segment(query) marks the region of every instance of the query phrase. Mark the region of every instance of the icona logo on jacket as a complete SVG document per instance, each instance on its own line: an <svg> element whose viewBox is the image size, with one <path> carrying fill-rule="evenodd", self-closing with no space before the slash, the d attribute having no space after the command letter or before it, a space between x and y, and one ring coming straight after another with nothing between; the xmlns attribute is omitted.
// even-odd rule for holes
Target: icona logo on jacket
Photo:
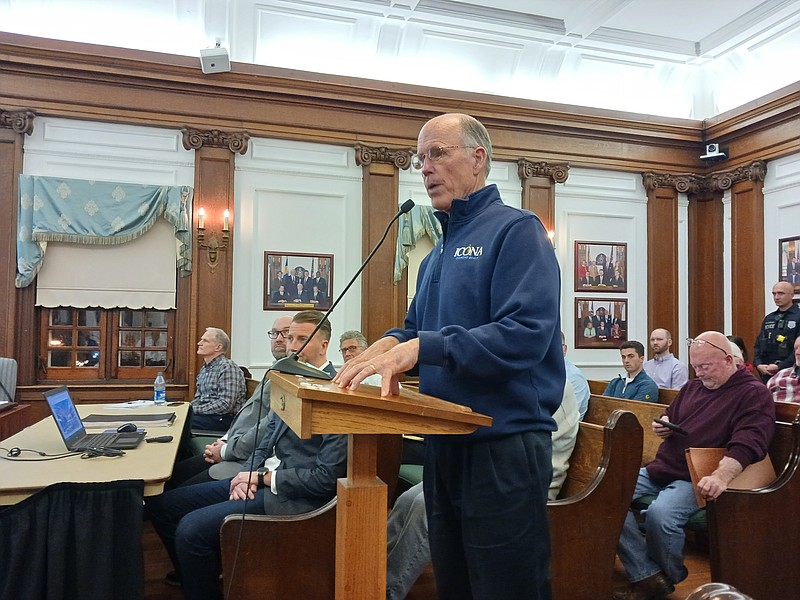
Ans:
<svg viewBox="0 0 800 600"><path fill-rule="evenodd" d="M481 256L483 253L483 246L475 246L471 245L456 248L454 254L454 258L475 258Z"/></svg>

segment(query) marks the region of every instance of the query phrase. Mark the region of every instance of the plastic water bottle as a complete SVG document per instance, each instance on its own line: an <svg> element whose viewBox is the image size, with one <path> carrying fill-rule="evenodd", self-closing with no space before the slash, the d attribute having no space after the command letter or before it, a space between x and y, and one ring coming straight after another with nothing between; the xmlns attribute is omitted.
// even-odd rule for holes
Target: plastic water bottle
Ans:
<svg viewBox="0 0 800 600"><path fill-rule="evenodd" d="M154 382L154 394L153 399L155 405L166 405L166 383L162 372L159 372Z"/></svg>

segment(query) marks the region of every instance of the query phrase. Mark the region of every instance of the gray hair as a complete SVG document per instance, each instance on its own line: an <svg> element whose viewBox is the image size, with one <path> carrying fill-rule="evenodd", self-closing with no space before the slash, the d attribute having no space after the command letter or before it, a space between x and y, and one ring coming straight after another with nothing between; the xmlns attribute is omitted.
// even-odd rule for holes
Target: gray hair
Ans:
<svg viewBox="0 0 800 600"><path fill-rule="evenodd" d="M368 347L368 342L364 335L360 331L356 330L351 330L345 332L340 336L339 341L340 346L344 341L351 339L355 339L358 343L358 345L364 348Z"/></svg>
<svg viewBox="0 0 800 600"><path fill-rule="evenodd" d="M226 355L230 348L230 338L223 329L212 327L207 327L205 331L211 332L214 336L216 343L222 346L222 351Z"/></svg>
<svg viewBox="0 0 800 600"><path fill-rule="evenodd" d="M463 115L460 120L460 124L465 145L471 145L483 147L486 151L485 175L488 177L491 169L491 164L493 153L491 140L488 132L483 124L475 118L468 115Z"/></svg>

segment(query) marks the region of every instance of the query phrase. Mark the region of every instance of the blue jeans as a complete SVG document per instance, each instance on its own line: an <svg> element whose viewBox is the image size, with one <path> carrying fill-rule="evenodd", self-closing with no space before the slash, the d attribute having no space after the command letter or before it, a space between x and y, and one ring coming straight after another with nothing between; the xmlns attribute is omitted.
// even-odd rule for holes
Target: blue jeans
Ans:
<svg viewBox="0 0 800 600"><path fill-rule="evenodd" d="M548 489L552 477L551 432L523 432L499 438L467 443L449 442L432 438L427 439L423 483L432 558L439 600L490 600L501 597L505 600L547 600L551 599L549 526L546 508Z"/></svg>
<svg viewBox="0 0 800 600"><path fill-rule="evenodd" d="M423 491L421 481L402 494L396 501L387 519L387 565L386 596L387 600L403 600L418 578L422 570L431 560Z"/></svg>
<svg viewBox="0 0 800 600"><path fill-rule="evenodd" d="M631 510L627 515L618 546L618 554L631 582L637 582L663 571L667 578L674 584L681 582L687 577L688 572L684 565L683 552L685 533L683 527L694 512L699 510L691 481L677 480L665 486L659 485L651 480L646 469L641 467L633 498L656 494L656 498L642 514L644 518L644 536Z"/></svg>
<svg viewBox="0 0 800 600"><path fill-rule="evenodd" d="M221 597L219 593L220 553L220 527L225 517L231 514L242 514L245 510L245 502L229 500L230 479L177 488L160 495L146 499L145 514L150 518L182 580L186 600L217 600ZM246 514L265 514L265 498L266 488L262 487L256 492L255 499L247 501Z"/></svg>

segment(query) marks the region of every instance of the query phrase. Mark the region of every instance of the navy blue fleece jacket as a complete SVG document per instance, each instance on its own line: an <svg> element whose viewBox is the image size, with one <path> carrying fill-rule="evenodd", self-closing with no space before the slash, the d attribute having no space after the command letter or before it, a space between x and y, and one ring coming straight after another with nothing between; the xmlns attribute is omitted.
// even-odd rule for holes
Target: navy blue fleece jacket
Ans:
<svg viewBox="0 0 800 600"><path fill-rule="evenodd" d="M418 274L417 289L402 329L393 329L386 333L403 342L418 337L420 391L456 403L468 406L474 411L493 417L493 426L480 428L469 436L436 436L459 443L528 431L555 431L552 415L560 404L565 382L565 369L560 338L560 274L554 250L539 219L533 213L503 205L496 185L490 185L463 199L454 200L449 214L437 211L444 235L422 263Z"/></svg>

